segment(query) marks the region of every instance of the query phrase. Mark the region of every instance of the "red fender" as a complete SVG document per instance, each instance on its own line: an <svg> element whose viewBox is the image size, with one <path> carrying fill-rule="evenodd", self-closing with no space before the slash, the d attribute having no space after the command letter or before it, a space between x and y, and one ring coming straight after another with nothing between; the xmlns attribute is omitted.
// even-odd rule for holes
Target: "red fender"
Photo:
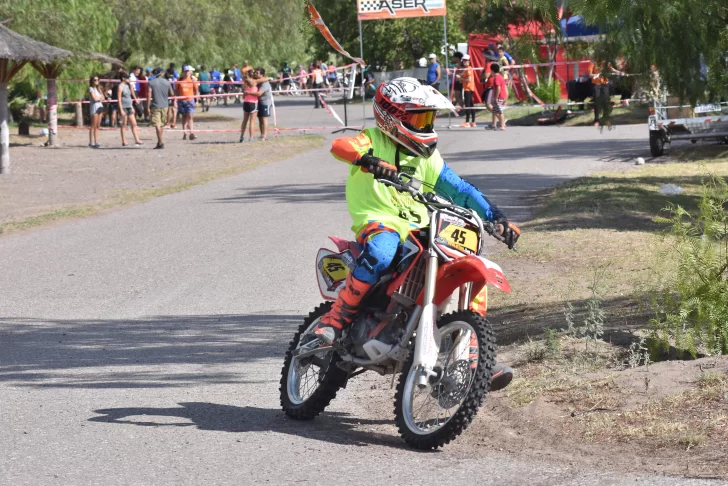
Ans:
<svg viewBox="0 0 728 486"><path fill-rule="evenodd" d="M511 288L502 271L498 265L484 258L473 255L468 255L444 264L438 269L436 292L434 298L435 305L439 305L457 289L464 284L471 282L473 283L471 295L476 296L487 283L505 292L510 293ZM417 298L417 305L423 305L424 297L424 288Z"/></svg>

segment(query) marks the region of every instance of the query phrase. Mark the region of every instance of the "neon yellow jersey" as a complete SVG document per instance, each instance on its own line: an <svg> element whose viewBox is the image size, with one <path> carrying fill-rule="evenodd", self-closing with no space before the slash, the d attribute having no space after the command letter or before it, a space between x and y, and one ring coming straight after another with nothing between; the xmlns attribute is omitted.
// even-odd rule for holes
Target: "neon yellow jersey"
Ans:
<svg viewBox="0 0 728 486"><path fill-rule="evenodd" d="M368 224L375 221L397 231L403 241L411 230L429 225L428 210L422 205L414 201L411 195L400 193L394 189L376 181L372 175L363 171L357 166L352 166L346 184L346 196L348 209L353 221L352 230L357 234ZM331 153L339 160L351 163L373 148L373 155L393 165L396 160L396 144L376 127L363 130L357 137L340 138L334 141ZM428 158L408 155L400 150L399 159L399 170L434 187L444 166L444 161L437 150ZM431 188L423 185L423 190L431 192Z"/></svg>

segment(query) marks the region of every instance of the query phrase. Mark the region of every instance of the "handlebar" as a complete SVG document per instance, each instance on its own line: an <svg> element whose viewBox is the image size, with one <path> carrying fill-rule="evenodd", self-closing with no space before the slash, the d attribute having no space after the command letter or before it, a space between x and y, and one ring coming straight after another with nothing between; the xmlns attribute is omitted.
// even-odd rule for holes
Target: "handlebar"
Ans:
<svg viewBox="0 0 728 486"><path fill-rule="evenodd" d="M424 205L431 211L439 209L447 209L466 217L475 219L482 232L486 233L501 242L506 243L506 239L496 231L497 224L489 221L483 221L473 210L464 208L454 204L434 192L422 192L422 182L408 174L400 172L393 175L393 180L387 179L375 179L380 183L390 186L401 192L410 194L414 200ZM356 166L370 166L378 164L382 160L374 156L371 151L363 155L358 159L352 163Z"/></svg>

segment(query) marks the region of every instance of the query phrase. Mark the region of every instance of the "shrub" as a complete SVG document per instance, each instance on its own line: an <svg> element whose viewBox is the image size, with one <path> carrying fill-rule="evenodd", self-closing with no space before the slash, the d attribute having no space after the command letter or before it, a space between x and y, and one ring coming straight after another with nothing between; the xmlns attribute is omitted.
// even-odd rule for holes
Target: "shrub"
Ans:
<svg viewBox="0 0 728 486"><path fill-rule="evenodd" d="M561 84L557 79L552 79L547 82L543 81L537 86L533 86L532 90L537 97L547 104L554 104L558 103L561 97Z"/></svg>
<svg viewBox="0 0 728 486"><path fill-rule="evenodd" d="M671 205L664 209L670 216L666 218L657 218L661 222L670 224L670 233L675 237L676 274L671 286L664 294L665 315L652 320L657 348L666 349L673 340L676 348L688 352L695 357L699 349L708 354L728 354L728 214L728 186L723 178L711 176L703 181L703 191L696 217L678 205Z"/></svg>

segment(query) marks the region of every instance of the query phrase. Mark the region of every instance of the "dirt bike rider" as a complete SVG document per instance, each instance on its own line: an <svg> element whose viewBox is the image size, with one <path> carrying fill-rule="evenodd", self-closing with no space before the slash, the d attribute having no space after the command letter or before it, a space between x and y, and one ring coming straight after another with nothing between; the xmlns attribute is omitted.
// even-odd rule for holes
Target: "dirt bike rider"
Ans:
<svg viewBox="0 0 728 486"><path fill-rule="evenodd" d="M338 160L352 164L346 184L346 194L348 209L353 221L352 229L355 233L362 252L331 310L322 318L312 332L327 344L332 344L341 338L342 331L350 325L365 294L389 269L403 242L411 230L429 224L427 209L414 201L409 194L403 194L376 181L377 178L392 179L399 172L404 172L434 187L436 192L449 196L455 203L476 211L481 218L498 224L498 231L511 249L521 233L518 227L514 225L476 188L462 179L445 163L436 147L438 138L434 125L438 110L455 109L449 100L433 87L420 84L415 78L398 78L380 85L375 94L373 105L376 127L363 130L358 136L335 139L331 152Z"/></svg>

